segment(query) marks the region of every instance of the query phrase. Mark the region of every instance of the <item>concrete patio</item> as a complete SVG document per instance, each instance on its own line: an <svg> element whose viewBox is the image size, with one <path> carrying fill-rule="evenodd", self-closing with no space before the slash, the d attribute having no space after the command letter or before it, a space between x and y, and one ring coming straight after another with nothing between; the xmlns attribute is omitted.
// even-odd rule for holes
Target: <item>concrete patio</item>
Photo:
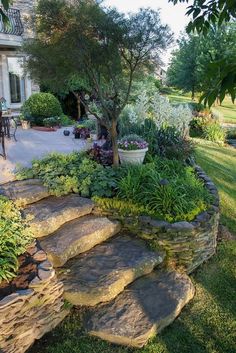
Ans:
<svg viewBox="0 0 236 353"><path fill-rule="evenodd" d="M6 148L7 160L4 160L0 155L0 184L13 180L15 179L14 173L16 166L20 165L25 166L30 166L32 159L41 158L45 155L51 152L69 153L73 151L80 151L88 148L91 145L81 139L74 139L74 135L72 134L72 127L68 128L71 132L69 137L63 135L64 127L54 132L47 132L32 130L34 129L24 130L18 127L16 134L17 142L15 142L13 138L9 140L6 138Z"/></svg>

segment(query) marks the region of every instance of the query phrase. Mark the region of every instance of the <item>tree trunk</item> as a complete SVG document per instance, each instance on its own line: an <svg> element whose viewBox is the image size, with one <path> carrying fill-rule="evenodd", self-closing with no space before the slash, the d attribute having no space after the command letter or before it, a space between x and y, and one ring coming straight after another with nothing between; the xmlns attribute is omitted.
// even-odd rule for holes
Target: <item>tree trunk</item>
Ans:
<svg viewBox="0 0 236 353"><path fill-rule="evenodd" d="M112 143L113 157L113 165L117 166L118 165L119 165L118 145L118 141L117 136L118 138L117 129L117 119L112 118L112 126L110 130L111 139Z"/></svg>
<svg viewBox="0 0 236 353"><path fill-rule="evenodd" d="M81 117L81 103L80 94L74 91L71 92L74 94L74 95L77 101L77 107L78 121Z"/></svg>
<svg viewBox="0 0 236 353"><path fill-rule="evenodd" d="M194 102L195 96L195 88L193 85L192 89L192 93L191 98Z"/></svg>
<svg viewBox="0 0 236 353"><path fill-rule="evenodd" d="M76 98L77 98L77 107L78 121L81 117L81 104L80 106L81 102L80 95L78 94Z"/></svg>

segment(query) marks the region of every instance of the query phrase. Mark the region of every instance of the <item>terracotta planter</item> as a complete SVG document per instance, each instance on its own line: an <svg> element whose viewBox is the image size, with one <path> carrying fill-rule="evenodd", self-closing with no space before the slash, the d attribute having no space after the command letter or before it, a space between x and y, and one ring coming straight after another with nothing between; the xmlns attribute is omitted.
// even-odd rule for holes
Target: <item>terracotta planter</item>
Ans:
<svg viewBox="0 0 236 353"><path fill-rule="evenodd" d="M144 160L146 154L148 150L148 148L144 148L146 149L132 150L126 150L118 149L119 156L121 164L127 163L134 164L142 164Z"/></svg>
<svg viewBox="0 0 236 353"><path fill-rule="evenodd" d="M45 132L54 132L58 130L54 127L50 128L51 127L37 126L36 126L31 127L35 130Z"/></svg>
<svg viewBox="0 0 236 353"><path fill-rule="evenodd" d="M22 120L21 123L22 129L26 129L24 130L30 129L31 125L30 127L30 122L26 120Z"/></svg>

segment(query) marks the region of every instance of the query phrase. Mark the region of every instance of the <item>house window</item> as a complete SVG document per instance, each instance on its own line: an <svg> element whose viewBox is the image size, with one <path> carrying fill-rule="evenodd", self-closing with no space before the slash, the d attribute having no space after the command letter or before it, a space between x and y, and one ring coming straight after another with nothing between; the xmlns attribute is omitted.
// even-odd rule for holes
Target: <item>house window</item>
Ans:
<svg viewBox="0 0 236 353"><path fill-rule="evenodd" d="M8 71L9 75L10 93L10 97L11 103L22 103L25 99L25 79L22 66L23 64L23 58L15 57L8 57Z"/></svg>

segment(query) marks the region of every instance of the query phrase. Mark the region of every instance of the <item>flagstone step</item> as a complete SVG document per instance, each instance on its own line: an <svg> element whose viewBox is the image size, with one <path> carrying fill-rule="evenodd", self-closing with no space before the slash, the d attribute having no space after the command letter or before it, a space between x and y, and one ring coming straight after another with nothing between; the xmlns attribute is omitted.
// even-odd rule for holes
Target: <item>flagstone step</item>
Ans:
<svg viewBox="0 0 236 353"><path fill-rule="evenodd" d="M30 222L30 227L35 237L38 238L46 236L54 232L61 227L65 223L77 218L90 214L93 208L94 204L90 199L83 198L76 194L71 194L66 196L56 197L52 196L27 206L24 210L24 215L27 216L34 217Z"/></svg>
<svg viewBox="0 0 236 353"><path fill-rule="evenodd" d="M140 348L144 346L152 336L158 333L165 327L171 324L180 313L182 309L194 296L194 287L189 277L185 274L180 274L176 272L160 271L155 271L150 274L139 279L125 289L120 295L110 302L88 310L87 314L84 321L84 326L90 335L96 336L113 343Z"/></svg>
<svg viewBox="0 0 236 353"><path fill-rule="evenodd" d="M24 180L12 182L7 183L0 186L0 194L5 196L12 200L17 201L23 206L34 203L49 196L49 192L47 188L43 185L41 181L37 179L27 179L29 180Z"/></svg>
<svg viewBox="0 0 236 353"><path fill-rule="evenodd" d="M105 241L119 232L121 228L120 224L117 222L113 222L105 217L90 216L79 218L65 224L54 233L40 241L42 247L47 254L48 258L52 263L54 267L59 267L64 265L69 259L74 257L91 249L95 246Z"/></svg>
<svg viewBox="0 0 236 353"><path fill-rule="evenodd" d="M99 303L108 301L116 297L119 293L123 291L125 287L137 278L149 273L154 269L154 267L162 262L164 258L164 254L160 254L156 252L149 251L146 246L142 241L132 237L124 235L119 236L105 243L99 245L88 252L82 254L73 259L68 261L66 265L58 272L59 278L64 284L64 298L75 305L93 306Z"/></svg>

